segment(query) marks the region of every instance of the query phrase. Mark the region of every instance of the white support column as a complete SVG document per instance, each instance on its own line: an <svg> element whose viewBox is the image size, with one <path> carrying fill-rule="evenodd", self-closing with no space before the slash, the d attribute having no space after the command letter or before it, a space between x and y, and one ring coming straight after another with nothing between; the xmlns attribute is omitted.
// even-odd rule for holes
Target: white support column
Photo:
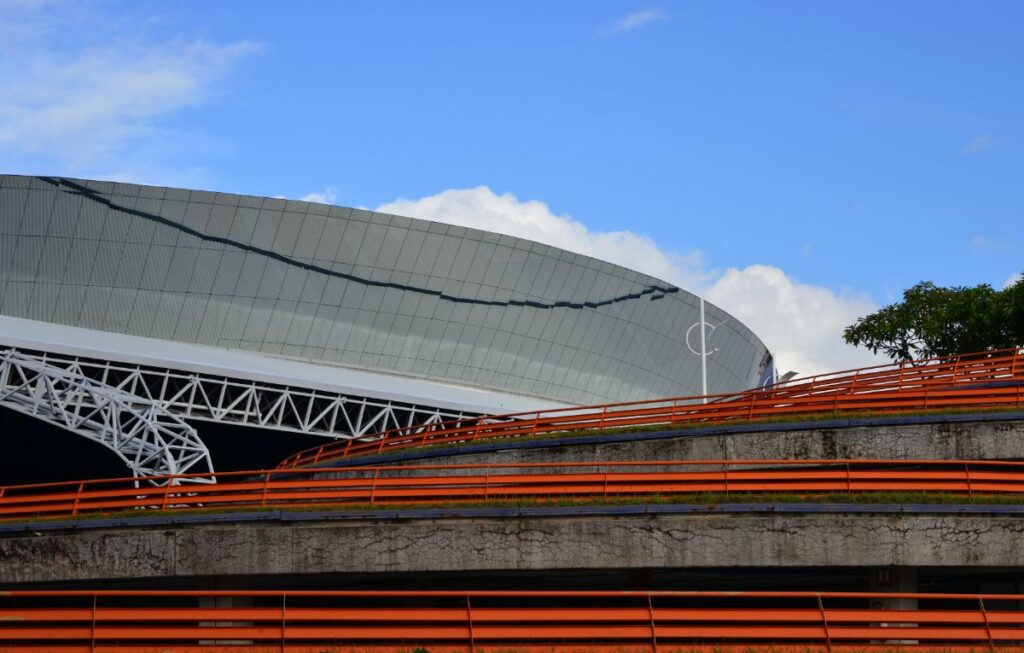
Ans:
<svg viewBox="0 0 1024 653"><path fill-rule="evenodd" d="M701 387L702 403L707 403L708 385L707 358L718 351L717 347L709 351L707 345L708 339L717 326L706 323L705 300L699 296L699 320L689 327L685 334L684 339L687 349L700 359L701 373ZM696 350L690 342L691 332L699 327L700 346Z"/></svg>
<svg viewBox="0 0 1024 653"><path fill-rule="evenodd" d="M702 296L700 299L700 335L701 341L700 350L701 368L702 390L702 403L706 404L708 391L707 380L707 344L706 331L705 308L705 302Z"/></svg>

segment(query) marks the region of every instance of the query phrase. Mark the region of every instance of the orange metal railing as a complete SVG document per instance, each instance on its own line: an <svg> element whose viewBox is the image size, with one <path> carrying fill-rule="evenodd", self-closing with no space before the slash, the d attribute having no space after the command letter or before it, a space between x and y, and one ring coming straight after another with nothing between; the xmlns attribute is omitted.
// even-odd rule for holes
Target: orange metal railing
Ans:
<svg viewBox="0 0 1024 653"><path fill-rule="evenodd" d="M428 649L432 651L563 650L746 650L750 648L800 650L862 650L927 649L951 651L1014 646L1024 643L1023 595L837 593L833 592L425 591L10 591L0 597L0 648L6 651L82 651L153 650L182 652L240 650L331 651ZM883 609L897 600L917 607L913 609Z"/></svg>
<svg viewBox="0 0 1024 653"><path fill-rule="evenodd" d="M854 412L863 411L903 412L966 408L981 410L995 407L1024 406L1024 349L1013 349L886 365L812 376L775 386L738 393L682 397L490 416L434 423L389 430L362 439L335 442L297 453L283 461L278 468L295 468L347 456L395 450L408 447L538 435L560 432L656 425L676 425L758 419L830 411Z"/></svg>
<svg viewBox="0 0 1024 653"><path fill-rule="evenodd" d="M826 493L915 492L962 494L1024 494L1024 462L961 460L942 461L900 460L735 460L727 461L663 461L374 467L217 473L219 483L135 487L135 478L110 479L37 485L0 487L0 519L48 518L58 519L88 514L132 510L238 509L243 508L331 506L341 504L405 505L563 498L598 501L610 497L684 497L705 493L736 495L756 493L790 493L809 495ZM186 475L159 480L194 479L204 475Z"/></svg>

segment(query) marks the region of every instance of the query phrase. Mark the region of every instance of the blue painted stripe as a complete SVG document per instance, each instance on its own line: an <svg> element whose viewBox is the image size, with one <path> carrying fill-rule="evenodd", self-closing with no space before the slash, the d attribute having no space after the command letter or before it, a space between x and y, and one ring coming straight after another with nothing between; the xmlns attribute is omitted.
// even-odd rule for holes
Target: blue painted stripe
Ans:
<svg viewBox="0 0 1024 653"><path fill-rule="evenodd" d="M0 534L17 534L43 532L201 525L226 523L237 524L268 522L288 523L299 522L324 522L389 521L451 519L500 519L643 516L648 515L780 514L888 515L893 514L922 515L1024 516L1024 505L803 503L729 503L709 505L664 504L615 506L562 506L548 507L391 509L348 511L301 511L273 510L243 513L199 514L169 514L149 516L109 518L88 518L42 522L0 524Z"/></svg>

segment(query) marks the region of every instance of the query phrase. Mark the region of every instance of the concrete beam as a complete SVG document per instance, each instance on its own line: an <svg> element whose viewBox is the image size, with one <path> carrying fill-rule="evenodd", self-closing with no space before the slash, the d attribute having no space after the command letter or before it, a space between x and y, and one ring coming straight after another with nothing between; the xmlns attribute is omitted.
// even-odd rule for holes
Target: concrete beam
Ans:
<svg viewBox="0 0 1024 653"><path fill-rule="evenodd" d="M886 514L783 514L757 513L748 515L642 515L615 517L574 517L336 521L314 521L46 532L12 535L0 538L0 585L54 581L288 574L405 572L742 567L965 567L1024 567L1024 522L1019 517L998 515Z"/></svg>

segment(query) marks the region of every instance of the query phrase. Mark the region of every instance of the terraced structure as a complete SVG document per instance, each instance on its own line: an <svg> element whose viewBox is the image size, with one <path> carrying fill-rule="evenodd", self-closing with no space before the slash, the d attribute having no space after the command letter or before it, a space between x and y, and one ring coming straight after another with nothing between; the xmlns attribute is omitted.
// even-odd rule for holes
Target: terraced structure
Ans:
<svg viewBox="0 0 1024 653"><path fill-rule="evenodd" d="M1024 639L1024 349L838 373L740 393L455 420L401 428L292 455L275 469L0 487L0 644L11 650L459 650L856 650L1017 648Z"/></svg>

